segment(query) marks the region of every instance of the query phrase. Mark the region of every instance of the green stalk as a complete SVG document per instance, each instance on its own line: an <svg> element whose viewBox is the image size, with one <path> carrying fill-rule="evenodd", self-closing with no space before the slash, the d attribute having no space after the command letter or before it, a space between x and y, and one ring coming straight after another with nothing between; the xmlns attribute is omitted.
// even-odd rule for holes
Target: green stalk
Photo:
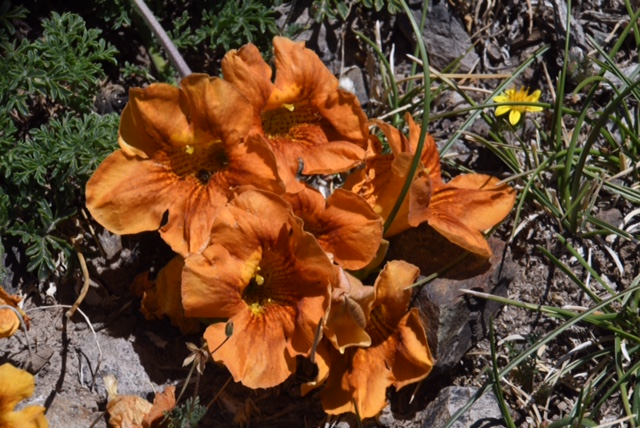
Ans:
<svg viewBox="0 0 640 428"><path fill-rule="evenodd" d="M424 83L424 92L423 113L419 141L413 157L410 169L399 196L396 202L384 224L384 231L386 232L393 222L408 192L418 167L426 138L429 120L431 97L430 90L431 82L430 78L428 57L421 33L409 7L405 0L400 0L401 4L411 23L414 33L417 37L417 41L420 51L420 55L423 63Z"/></svg>
<svg viewBox="0 0 640 428"><path fill-rule="evenodd" d="M618 295L610 298L598 304L581 314L569 320L555 329L547 335L541 338L515 358L498 373L500 379L505 376L537 351L542 346L547 344L574 325L591 317L598 311L629 294L640 290L640 275L634 279L630 288L622 292ZM459 408L443 428L450 428L463 414L467 412L480 397L491 388L493 382L487 380L469 400L465 405Z"/></svg>

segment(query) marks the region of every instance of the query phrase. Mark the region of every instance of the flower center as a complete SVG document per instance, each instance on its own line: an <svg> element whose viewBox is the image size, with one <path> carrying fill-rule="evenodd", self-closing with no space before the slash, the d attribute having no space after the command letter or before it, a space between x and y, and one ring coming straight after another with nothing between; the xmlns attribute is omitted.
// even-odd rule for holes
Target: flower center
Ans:
<svg viewBox="0 0 640 428"><path fill-rule="evenodd" d="M510 97L512 102L525 102L530 101L528 91L522 89L514 90L512 96ZM515 105L510 107L511 109L523 113L527 111L528 106L523 106Z"/></svg>
<svg viewBox="0 0 640 428"><path fill-rule="evenodd" d="M223 145L219 140L208 144L201 144L192 146L188 145L184 147L177 148L168 154L172 171L181 178L191 176L197 179L201 184L206 185L215 174L227 168L229 161Z"/></svg>
<svg viewBox="0 0 640 428"><path fill-rule="evenodd" d="M372 342L371 346L374 346L381 343L394 333L396 325L392 325L385 313L386 312L383 306L377 306L371 311L369 321L366 328L366 332L370 335Z"/></svg>
<svg viewBox="0 0 640 428"><path fill-rule="evenodd" d="M271 139L286 136L295 138L296 128L305 125L319 125L323 120L323 118L316 109L308 105L283 104L281 107L264 112L261 117L264 132L267 137Z"/></svg>
<svg viewBox="0 0 640 428"><path fill-rule="evenodd" d="M270 256L268 260L262 260L263 267L258 266L248 284L242 292L242 298L250 309L254 316L261 316L265 311L269 305L290 306L294 306L299 299L291 293L292 286L291 283L292 278L287 275L288 268L286 262L275 256Z"/></svg>

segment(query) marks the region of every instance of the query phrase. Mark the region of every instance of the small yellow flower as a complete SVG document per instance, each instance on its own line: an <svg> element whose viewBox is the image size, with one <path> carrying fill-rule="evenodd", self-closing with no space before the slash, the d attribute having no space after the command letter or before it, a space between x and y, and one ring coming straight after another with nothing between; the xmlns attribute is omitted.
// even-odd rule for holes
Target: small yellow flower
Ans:
<svg viewBox="0 0 640 428"><path fill-rule="evenodd" d="M497 103L530 102L537 102L541 95L541 90L535 90L530 96L528 88L523 88L516 90L515 88L506 90L504 94L494 97L493 101ZM499 116L509 112L509 121L512 125L516 125L520 120L522 114L526 112L538 112L542 111L542 107L537 106L511 105L506 104L497 107L495 112L496 116Z"/></svg>

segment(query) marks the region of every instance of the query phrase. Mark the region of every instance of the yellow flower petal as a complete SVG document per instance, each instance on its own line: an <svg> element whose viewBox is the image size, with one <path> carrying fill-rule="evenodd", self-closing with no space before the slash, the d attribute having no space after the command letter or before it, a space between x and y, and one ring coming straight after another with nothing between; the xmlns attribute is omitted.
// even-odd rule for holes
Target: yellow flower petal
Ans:
<svg viewBox="0 0 640 428"><path fill-rule="evenodd" d="M527 101L533 102L537 102L539 99L541 95L541 91L539 90L535 90L528 98L527 96Z"/></svg>
<svg viewBox="0 0 640 428"><path fill-rule="evenodd" d="M510 121L511 125L515 125L519 122L521 115L521 114L518 110L512 109L509 114L509 123Z"/></svg>
<svg viewBox="0 0 640 428"><path fill-rule="evenodd" d="M495 115L498 116L502 115L510 111L512 107L504 105L506 106L500 106L496 108Z"/></svg>

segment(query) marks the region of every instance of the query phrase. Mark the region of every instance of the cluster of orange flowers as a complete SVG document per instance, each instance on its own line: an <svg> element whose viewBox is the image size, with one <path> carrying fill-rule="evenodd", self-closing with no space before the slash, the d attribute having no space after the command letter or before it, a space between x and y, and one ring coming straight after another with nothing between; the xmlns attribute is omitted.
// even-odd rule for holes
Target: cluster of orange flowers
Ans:
<svg viewBox="0 0 640 428"><path fill-rule="evenodd" d="M323 385L322 402L326 413L357 412L363 418L374 416L385 406L388 386L399 388L427 377L433 365L424 327L415 308L409 308L410 288L420 273L417 267L403 261L390 261L383 267L372 287L363 285L354 272L381 263L380 250L383 239L383 225L399 195L417 146L420 129L408 115L409 138L385 122L369 121L354 95L340 89L337 79L305 45L278 36L274 40L276 77L253 44L229 52L222 61L223 79L194 73L183 80L178 88L163 83L132 91L120 122L119 149L103 162L87 184L87 205L94 218L110 231L125 235L156 229L177 255L145 290L142 310L148 318L167 316L185 332L196 331L202 323L207 324L204 337L210 350L215 361L223 363L236 380L251 388L268 388L282 383L296 370L297 356L308 357L314 352L319 371L317 379L303 387L304 392ZM462 175L446 183L441 180L438 151L430 136L421 155L421 165L413 180L410 192L385 238L425 222L455 244L487 258L491 252L481 232L501 221L513 207L514 190L485 175ZM310 176L343 173L358 167L343 186L326 197L308 183ZM369 133L369 125L377 125L385 135L393 153L383 154L381 141ZM228 339L224 328L232 321L234 333Z"/></svg>

